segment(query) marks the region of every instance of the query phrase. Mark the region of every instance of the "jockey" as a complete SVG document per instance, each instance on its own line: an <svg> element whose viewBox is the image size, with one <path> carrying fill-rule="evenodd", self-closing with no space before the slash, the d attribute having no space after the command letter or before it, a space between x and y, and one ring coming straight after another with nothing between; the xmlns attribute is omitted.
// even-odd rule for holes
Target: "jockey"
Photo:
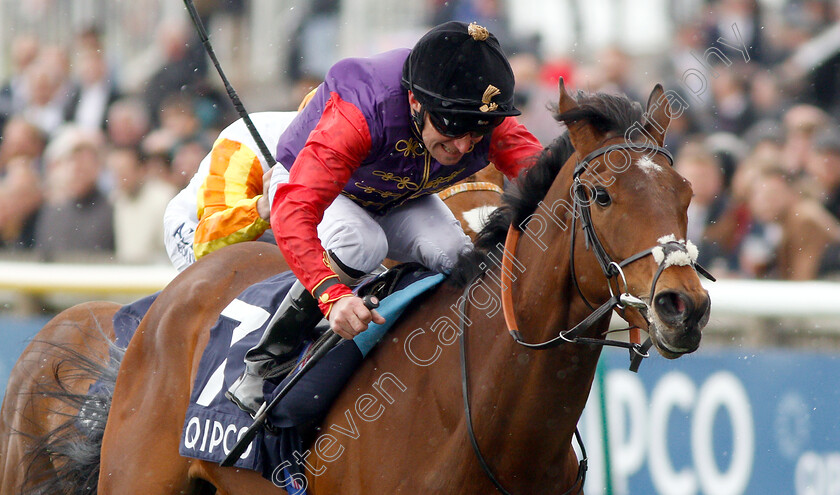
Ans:
<svg viewBox="0 0 840 495"><path fill-rule="evenodd" d="M216 140L210 152L204 157L190 183L169 202L164 214L164 242L170 259L177 270L181 271L206 254L226 245L251 240L275 241L269 227L270 206L265 191L268 185L269 166L241 118L224 129ZM249 116L269 149L275 149L282 133L298 112L260 112Z"/></svg>
<svg viewBox="0 0 840 495"><path fill-rule="evenodd" d="M449 22L433 28L411 49L397 49L367 58L350 58L335 63L308 103L280 137L269 189L271 201L270 221L278 247L298 279L271 320L258 344L245 355L246 371L225 394L241 408L253 415L263 401L263 377L271 362L291 358L304 334L326 316L334 333L349 340L366 329L370 322L385 323L381 315L365 306L349 287L364 275L378 268L385 257L400 261L416 261L435 271L448 272L462 252L471 248L471 242L452 213L435 193L487 166L491 162L510 179L533 163L543 146L513 117L521 113L513 105L514 75L496 37L479 25Z"/></svg>

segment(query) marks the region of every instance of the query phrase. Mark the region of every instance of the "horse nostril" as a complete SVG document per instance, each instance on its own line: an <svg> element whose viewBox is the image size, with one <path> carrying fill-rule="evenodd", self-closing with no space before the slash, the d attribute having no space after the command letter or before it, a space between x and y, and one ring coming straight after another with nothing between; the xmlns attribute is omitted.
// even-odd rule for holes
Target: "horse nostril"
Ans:
<svg viewBox="0 0 840 495"><path fill-rule="evenodd" d="M694 306L693 302L686 296L676 291L664 291L655 297L655 308L660 317L672 324L685 322L693 312Z"/></svg>

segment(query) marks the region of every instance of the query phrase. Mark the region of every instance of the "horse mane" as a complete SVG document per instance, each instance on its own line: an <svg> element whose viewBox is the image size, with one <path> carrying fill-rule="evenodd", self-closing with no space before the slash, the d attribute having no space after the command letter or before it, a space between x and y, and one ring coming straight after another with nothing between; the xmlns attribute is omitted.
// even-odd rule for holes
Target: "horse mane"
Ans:
<svg viewBox="0 0 840 495"><path fill-rule="evenodd" d="M545 197L562 167L575 151L566 129L538 156L535 164L521 173L517 179L504 191L502 205L491 214L486 225L477 235L475 249L462 255L448 277L448 282L458 287L464 287L475 278L494 265L487 261L490 254L500 253L510 224L524 226L527 218L534 213L538 205ZM600 133L621 135L635 123L644 121L642 106L623 95L600 93L589 94L579 91L574 97L578 108L561 114L555 104L552 109L555 119L568 125L585 120Z"/></svg>

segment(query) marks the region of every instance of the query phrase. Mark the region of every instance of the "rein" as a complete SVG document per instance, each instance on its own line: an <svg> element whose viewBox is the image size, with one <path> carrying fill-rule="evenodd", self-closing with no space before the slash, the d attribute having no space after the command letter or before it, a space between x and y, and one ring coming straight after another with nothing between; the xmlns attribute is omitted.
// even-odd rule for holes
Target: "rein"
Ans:
<svg viewBox="0 0 840 495"><path fill-rule="evenodd" d="M503 192L502 188L493 183L480 181L481 182L466 182L453 185L438 193L441 200L445 200L458 194L469 191L488 191L495 192L501 195Z"/></svg>
<svg viewBox="0 0 840 495"><path fill-rule="evenodd" d="M460 344L460 364L462 383L462 391L467 429L469 438L475 454L483 470L498 491L504 495L513 495L505 489L494 475L489 465L482 454L476 438L471 416L471 409L469 397L469 385L466 348L467 344L466 327L466 307L469 296L469 292L473 285L480 277L478 277L472 283L468 284L461 299L459 324ZM578 428L576 427L574 433L574 437L580 449L582 458L579 462L577 476L572 486L560 495L570 495L582 492L588 467L588 457Z"/></svg>

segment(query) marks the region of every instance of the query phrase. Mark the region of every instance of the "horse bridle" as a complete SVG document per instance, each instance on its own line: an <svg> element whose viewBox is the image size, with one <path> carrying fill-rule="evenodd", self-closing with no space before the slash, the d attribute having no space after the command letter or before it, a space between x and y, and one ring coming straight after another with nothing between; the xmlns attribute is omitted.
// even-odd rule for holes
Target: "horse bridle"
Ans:
<svg viewBox="0 0 840 495"><path fill-rule="evenodd" d="M593 312L572 328L559 332L558 336L541 343L527 343L519 331L513 310L511 273L513 268L512 258L521 232L512 225L509 229L503 251L501 273L502 308L508 331L517 344L536 350L553 348L565 343L604 345L628 348L631 354L630 370L636 372L642 360L647 357L653 341L648 337L644 344L634 341L628 342L606 339L586 338L580 336L615 308L622 309L629 306L642 310L649 306L644 301L628 292L628 286L623 270L625 266L653 254L659 266L651 284L649 299L652 305L657 283L663 271L673 264L689 264L685 261L677 263L667 261L672 253L684 253L692 266L697 272L713 281L714 277L696 262L696 249L687 241L664 237L659 239L657 245L634 254L619 262L614 261L598 238L591 218L590 199L586 186L579 178L592 160L613 151L633 150L638 151L648 150L653 154L664 154L672 167L674 161L670 152L661 146L644 143L632 143L624 142L599 147L577 162L573 175L572 189L574 208L571 228L570 253L570 269L576 290ZM611 297L598 308L594 308L581 291L574 269L575 239L578 216L585 236L585 247L593 252L606 279ZM478 275L467 287L461 300L460 341L462 388L468 435L480 465L497 490L505 495L511 495L494 476L479 448L472 423L467 371L466 352L465 314L469 291L482 275ZM578 429L573 433L581 452L581 458L575 483L561 495L579 493L583 488L588 462L586 452ZM613 278L617 289L623 287L623 293L613 289Z"/></svg>
<svg viewBox="0 0 840 495"><path fill-rule="evenodd" d="M672 252L683 252L695 271L711 280L715 279L703 267L696 263L696 252L690 242L673 238L660 238L657 245L634 254L619 262L613 260L598 237L592 222L590 207L591 202L586 186L579 178L592 160L613 151L631 150L637 152L646 150L654 154L663 154L673 167L673 158L670 152L661 146L645 143L631 143L623 142L597 148L577 163L573 175L572 189L574 208L571 229L570 254L570 268L574 285L579 294L592 311L590 315L571 329L559 332L558 336L545 342L535 344L524 341L516 323L513 308L511 284L512 263L510 256L514 254L520 231L511 226L505 244L501 272L503 309L509 332L516 343L532 349L548 349L567 343L602 345L628 348L631 353L630 371L637 371L642 359L648 356L648 351L652 344L649 337L645 343L587 338L579 336L615 308L623 309L629 306L642 310L648 308L648 303L629 293L623 268L634 262L660 251L665 254L659 258L657 271L652 281L648 300L652 303L657 283L664 269L672 265L665 261ZM585 237L585 248L592 251L606 279L611 297L598 308L594 308L581 291L575 271L575 245L578 217ZM617 289L623 287L623 292L613 289L613 278Z"/></svg>

